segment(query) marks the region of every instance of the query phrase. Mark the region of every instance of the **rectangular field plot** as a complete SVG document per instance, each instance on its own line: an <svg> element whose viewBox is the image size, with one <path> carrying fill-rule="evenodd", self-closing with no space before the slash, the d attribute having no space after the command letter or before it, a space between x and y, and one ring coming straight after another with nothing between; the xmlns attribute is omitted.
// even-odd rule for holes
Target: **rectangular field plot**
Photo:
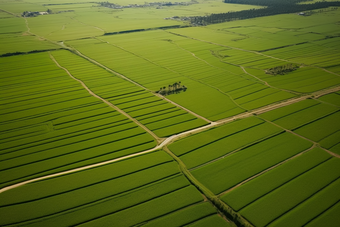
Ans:
<svg viewBox="0 0 340 227"><path fill-rule="evenodd" d="M229 189L247 179L303 151L311 147L311 143L289 133L281 133L281 134L273 136L242 149L237 152L197 169L193 170L192 173L196 178L216 194L219 194Z"/></svg>
<svg viewBox="0 0 340 227"><path fill-rule="evenodd" d="M338 191L339 187L340 165L340 160L333 157L286 183L262 197L261 197L241 210L240 213L248 220L256 226L266 226L271 223L275 226L290 226L295 223L296 226L300 226L305 224L315 217L319 215L330 207L339 200L339 195ZM291 219L290 215L296 215L300 213L298 219Z"/></svg>
<svg viewBox="0 0 340 227"><path fill-rule="evenodd" d="M0 102L2 106L0 113L1 119L0 139L1 143L0 158L0 185L3 186L49 174L95 163L150 149L156 145L152 136L148 134L129 119L90 94L77 82L72 79L50 59L48 53L40 53L2 58L0 63L5 69L0 75L1 97ZM17 70L18 62L24 62Z"/></svg>
<svg viewBox="0 0 340 227"><path fill-rule="evenodd" d="M161 218L153 220L144 225L146 227L159 227L157 226L171 227L182 226L195 223L202 221L207 218L217 216L216 211L208 202L204 202L196 205L185 208ZM224 226L224 225L228 226L226 222L224 221L225 224L220 226ZM208 224L212 224L211 220Z"/></svg>
<svg viewBox="0 0 340 227"><path fill-rule="evenodd" d="M332 93L321 97L317 100L320 100L324 102L332 104L337 106L340 107L340 93L338 92L334 93Z"/></svg>
<svg viewBox="0 0 340 227"><path fill-rule="evenodd" d="M234 122L213 130L199 134L177 142L169 146L169 147L186 165L188 169L194 168L217 159L221 158L229 153L243 148L280 133L283 130L255 118L246 119ZM215 135L219 132L219 135Z"/></svg>
<svg viewBox="0 0 340 227"><path fill-rule="evenodd" d="M205 125L207 122L198 118L145 90L101 68L77 56L65 51L59 51L52 53L60 63L60 64L68 69L72 75L81 80L92 90L98 95L105 98L114 105L121 109L128 114L138 120L147 127L154 132L160 137L168 136L187 130ZM175 109L177 114L171 115L166 115L162 118L162 113L165 113L169 111L173 112ZM87 67L85 72L81 66Z"/></svg>
<svg viewBox="0 0 340 227"><path fill-rule="evenodd" d="M271 170L236 188L231 191L224 194L220 197L223 201L237 211L241 210L253 202L269 193L279 187L321 164L333 157L326 152L318 148L313 149Z"/></svg>
<svg viewBox="0 0 340 227"><path fill-rule="evenodd" d="M287 129L289 129L313 141L318 142L325 148L339 154L340 150L339 143L340 143L339 136L340 129L339 120L339 108L333 105L328 105L327 103L319 102L312 100L306 100L301 102L284 107L262 114L260 116L281 126Z"/></svg>
<svg viewBox="0 0 340 227"><path fill-rule="evenodd" d="M339 108L318 102L314 100L306 100L284 107L265 113L260 116L277 124L285 128L292 130L302 127L307 124L316 120L332 114L333 113L339 110Z"/></svg>
<svg viewBox="0 0 340 227"><path fill-rule="evenodd" d="M191 205L197 204L195 210L200 213L191 213L191 217L187 217L188 223L216 213L211 205L206 203L202 206L203 197L179 172L177 164L164 151L158 151L141 156L62 176L32 183L1 193L0 211L0 225L12 224L30 226L69 226L73 225L96 226L100 225L121 226L132 226L167 215L176 215L187 211Z"/></svg>

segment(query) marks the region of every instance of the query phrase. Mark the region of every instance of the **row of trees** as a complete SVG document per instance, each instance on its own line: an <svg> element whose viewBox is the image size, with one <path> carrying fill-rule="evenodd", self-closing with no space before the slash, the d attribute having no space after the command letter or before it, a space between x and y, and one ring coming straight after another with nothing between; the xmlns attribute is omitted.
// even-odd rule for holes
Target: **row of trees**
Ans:
<svg viewBox="0 0 340 227"><path fill-rule="evenodd" d="M284 65L271 68L266 70L266 74L275 75L283 75L296 70L299 68L299 65L295 64L290 64L292 63Z"/></svg>
<svg viewBox="0 0 340 227"><path fill-rule="evenodd" d="M272 0L273 3L276 2L278 3L276 5L267 3L266 8L245 10L237 12L229 12L225 13L213 14L206 16L199 16L191 17L190 21L192 25L205 25L230 21L237 20L259 17L275 15L279 14L294 13L305 11L325 8L332 7L336 7L340 6L340 2L317 2L313 4L287 4L290 2L299 2L296 0L289 1L285 0L280 2L289 2L287 3L279 3L280 0ZM264 0L224 0L227 1L233 1L233 3L251 4L249 2L252 4L263 4L270 1Z"/></svg>
<svg viewBox="0 0 340 227"><path fill-rule="evenodd" d="M224 0L225 3L242 4L252 5L256 5L267 6L290 5L302 2L309 1L313 1L311 0Z"/></svg>
<svg viewBox="0 0 340 227"><path fill-rule="evenodd" d="M183 85L182 86L180 81L178 82L176 82L173 84L168 85L168 87L164 86L165 87L161 87L159 91L156 91L156 93L158 93L162 95L168 95L176 93L179 93L181 91L186 91L187 87Z"/></svg>

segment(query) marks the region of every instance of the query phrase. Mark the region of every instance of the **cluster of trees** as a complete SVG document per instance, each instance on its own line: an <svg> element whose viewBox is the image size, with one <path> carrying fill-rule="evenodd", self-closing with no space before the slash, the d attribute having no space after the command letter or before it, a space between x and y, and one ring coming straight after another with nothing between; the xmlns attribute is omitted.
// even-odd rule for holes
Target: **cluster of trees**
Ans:
<svg viewBox="0 0 340 227"><path fill-rule="evenodd" d="M295 64L293 64L289 63L291 64L287 64L285 65L279 66L272 68L266 70L266 74L277 75L283 75L296 70L299 68L299 65Z"/></svg>
<svg viewBox="0 0 340 227"><path fill-rule="evenodd" d="M304 15L306 16L310 16L314 14L319 13L333 11L338 10L338 8L336 7L332 7L330 8L319 9L317 10L306 11Z"/></svg>
<svg viewBox="0 0 340 227"><path fill-rule="evenodd" d="M149 3L145 2L142 6L142 4L131 4L123 6L114 3L106 2L99 2L99 5L103 7L113 8L114 9L133 8L151 7L153 6L158 7L167 6L186 5L196 4L199 3L195 0L191 0L191 2L153 2Z"/></svg>
<svg viewBox="0 0 340 227"><path fill-rule="evenodd" d="M11 56L20 55L34 53L46 52L50 51L59 50L57 49L47 49L43 50L34 50L26 52L18 52L18 51L16 52L1 54L0 57L7 57Z"/></svg>
<svg viewBox="0 0 340 227"><path fill-rule="evenodd" d="M156 91L156 93L158 93L162 95L168 95L176 93L179 93L181 91L186 91L187 89L187 87L183 85L182 86L180 81L178 82L176 82L173 84L168 85L168 87L164 86L165 87L161 87L159 91Z"/></svg>
<svg viewBox="0 0 340 227"><path fill-rule="evenodd" d="M49 9L45 12L41 12L35 11L34 12L28 11L24 11L22 14L23 17L35 17L39 15L46 14L51 14L52 12L53 11Z"/></svg>
<svg viewBox="0 0 340 227"><path fill-rule="evenodd" d="M266 8L245 10L237 12L229 12L225 13L213 14L206 16L199 16L191 17L190 21L192 25L205 25L230 21L237 20L259 17L290 13L296 13L300 12L331 7L335 7L340 6L340 1L328 2L317 2L313 4L295 4L301 0L253 0L225 0L225 2L230 3L249 4L256 5L260 5L267 6Z"/></svg>

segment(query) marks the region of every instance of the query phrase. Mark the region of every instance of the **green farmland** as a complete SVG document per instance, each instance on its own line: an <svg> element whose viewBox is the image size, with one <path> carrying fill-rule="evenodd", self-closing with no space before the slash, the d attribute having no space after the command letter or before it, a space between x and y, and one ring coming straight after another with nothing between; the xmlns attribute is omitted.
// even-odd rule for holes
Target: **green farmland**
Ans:
<svg viewBox="0 0 340 227"><path fill-rule="evenodd" d="M142 0L93 1L85 0L0 0L0 226L61 227L78 226L157 227L317 227L321 226L338 227L340 222L340 47L339 1L291 0L192 0L149 2Z"/></svg>

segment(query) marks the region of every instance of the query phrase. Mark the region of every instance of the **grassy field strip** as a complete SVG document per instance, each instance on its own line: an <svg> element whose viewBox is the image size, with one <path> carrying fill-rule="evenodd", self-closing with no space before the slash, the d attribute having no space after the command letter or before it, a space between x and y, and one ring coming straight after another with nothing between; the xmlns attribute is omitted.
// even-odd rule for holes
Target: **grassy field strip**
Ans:
<svg viewBox="0 0 340 227"><path fill-rule="evenodd" d="M263 171L307 149L313 145L309 142L305 141L300 138L285 132L272 137L248 147L225 158L203 167L192 171L192 174L201 182L207 186L210 190L216 194L219 194L231 188L254 175ZM219 181L216 179L226 179L223 181ZM236 169L240 169L241 167L242 171L236 171Z"/></svg>
<svg viewBox="0 0 340 227"><path fill-rule="evenodd" d="M247 183L242 185L227 193L220 197L223 201L229 205L234 209L238 211L260 198L290 181L329 160L333 157L319 148L314 148L314 149L285 163Z"/></svg>
<svg viewBox="0 0 340 227"><path fill-rule="evenodd" d="M333 207L332 206L340 201L338 190L340 186L340 181L339 179L333 183L316 194L306 201L294 208L289 212L283 215L271 223L269 226L275 226L280 227L297 225L306 226L305 224L310 222L326 211L326 212ZM305 211L309 211L306 213Z"/></svg>
<svg viewBox="0 0 340 227"><path fill-rule="evenodd" d="M338 215L340 211L340 201L339 201L323 213L318 217L317 217L309 223L307 223L306 227L316 227L324 225L328 226L332 226L335 223L339 223L340 221L339 215Z"/></svg>
<svg viewBox="0 0 340 227"><path fill-rule="evenodd" d="M191 223L187 225L184 226L189 227L202 227L211 225L214 226L232 227L233 225L226 222L220 216L216 215L212 215L207 217L206 217L195 222Z"/></svg>
<svg viewBox="0 0 340 227"><path fill-rule="evenodd" d="M53 56L49 53L51 59L55 62L58 67L62 69L73 79L77 81L93 96L101 100L128 118L134 122L146 131L158 141L158 143L163 141L159 137L146 127L134 118L133 118L125 112L108 101L102 98L94 93L87 87L85 83L84 83L80 80L72 76L72 74L65 68L59 65L59 64Z"/></svg>
<svg viewBox="0 0 340 227"><path fill-rule="evenodd" d="M75 48L75 50L79 56L80 56L105 69L110 72L111 72L116 75L119 76L124 79L150 92L153 92L148 89L140 84L128 78L121 74L114 71L107 67L92 59L83 54L77 50ZM207 122L211 122L211 121L199 115L184 107L168 99L163 96L158 94L153 94L178 107L184 110L201 119L202 119Z"/></svg>
<svg viewBox="0 0 340 227"><path fill-rule="evenodd" d="M263 123L243 130L238 131L234 133L228 135L227 132L225 137L219 140L211 142L199 148L180 156L181 160L185 163L188 169L195 169L199 166L203 167L212 163L219 159L227 158L234 155L240 151L240 148L245 147L245 148L255 144L279 134L282 133L282 130L267 123Z"/></svg>
<svg viewBox="0 0 340 227"><path fill-rule="evenodd" d="M202 197L192 185L187 187L159 197L153 200L149 201L144 204L137 205L127 210L123 210L114 214L109 214L89 221L79 225L80 226L104 226L111 225L114 223L121 222L128 226L140 223L143 220L151 220L155 217L166 214L170 211L182 208L184 206L191 205L201 201L204 199ZM162 206L162 204L169 204L166 206ZM118 225L112 225L115 226L120 226ZM176 200L173 199L176 198Z"/></svg>
<svg viewBox="0 0 340 227"><path fill-rule="evenodd" d="M338 179L339 179L339 159L333 158L328 161L307 172L268 194L264 197L262 197L240 211L242 215L255 225L260 227L268 225L276 219L290 210L313 196L330 185ZM292 192L294 196L290 196Z"/></svg>
<svg viewBox="0 0 340 227"><path fill-rule="evenodd" d="M215 215L216 213L212 206L209 205L209 202L205 202L197 205L190 206L180 210L172 214L153 220L150 221L146 224L142 226L147 227L160 227L158 226L167 227L173 227L186 225L206 217L208 216Z"/></svg>
<svg viewBox="0 0 340 227"><path fill-rule="evenodd" d="M305 137L300 134L294 132L290 130L286 129L281 126L274 123L266 120L268 122L280 128L284 129L284 130L297 136L313 143L314 144L318 145L318 143ZM328 150L325 148L320 146L320 148L324 150L330 154L335 157L340 158L340 154L337 154L333 152Z"/></svg>
<svg viewBox="0 0 340 227"><path fill-rule="evenodd" d="M284 164L289 161L298 157L315 148L316 148L316 145L314 143L313 146L291 157L269 168L247 179L243 181L231 188L226 191L223 192L217 195L220 197L221 197L226 194L234 190L244 184L268 172Z"/></svg>

